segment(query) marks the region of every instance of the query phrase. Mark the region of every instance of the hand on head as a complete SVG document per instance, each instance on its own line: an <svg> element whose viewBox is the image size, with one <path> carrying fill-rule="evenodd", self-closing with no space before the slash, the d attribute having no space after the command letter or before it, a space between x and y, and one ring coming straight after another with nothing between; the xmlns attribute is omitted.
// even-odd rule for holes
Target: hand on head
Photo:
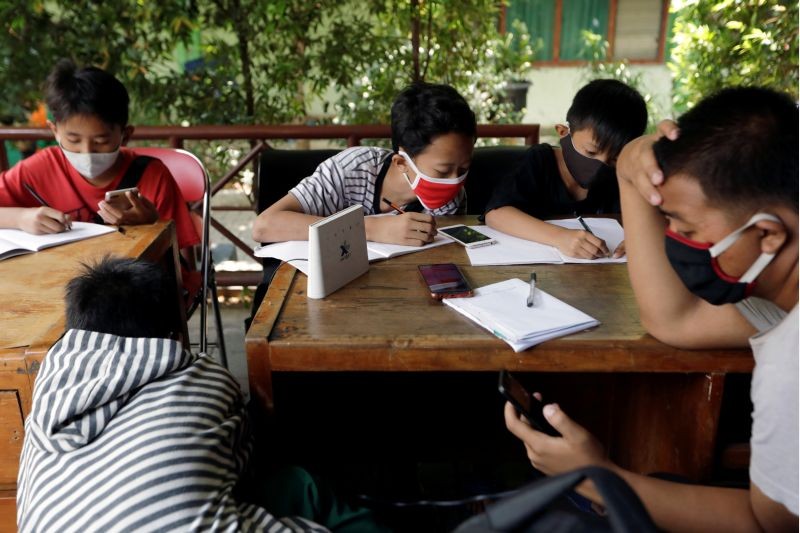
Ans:
<svg viewBox="0 0 800 533"><path fill-rule="evenodd" d="M623 179L634 185L642 197L654 206L660 205L663 201L657 187L663 183L664 176L656 161L652 148L653 144L661 137L666 137L671 140L678 139L679 131L677 124L671 120L664 120L659 123L657 133L643 136L633 140L624 147L619 156L616 169L619 179Z"/></svg>

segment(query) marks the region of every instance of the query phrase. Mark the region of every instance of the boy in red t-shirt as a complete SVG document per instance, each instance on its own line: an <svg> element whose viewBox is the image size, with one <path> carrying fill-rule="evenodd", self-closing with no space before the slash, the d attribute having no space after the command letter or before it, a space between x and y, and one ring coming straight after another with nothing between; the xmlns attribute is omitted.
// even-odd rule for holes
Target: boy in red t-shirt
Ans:
<svg viewBox="0 0 800 533"><path fill-rule="evenodd" d="M135 129L128 122L129 95L123 84L110 74L98 68L89 67L78 70L71 61L61 60L48 78L46 100L55 122L47 121L59 145L42 150L0 174L0 227L20 229L33 234L57 233L68 229L72 221L102 221L108 224L121 225L149 224L159 219L175 220L178 246L183 249L197 244L199 239L185 201L173 177L161 161L154 159L147 163L137 184L139 195L127 192L128 207L113 205L105 201L105 193L118 188L135 157L134 152L124 147Z"/></svg>

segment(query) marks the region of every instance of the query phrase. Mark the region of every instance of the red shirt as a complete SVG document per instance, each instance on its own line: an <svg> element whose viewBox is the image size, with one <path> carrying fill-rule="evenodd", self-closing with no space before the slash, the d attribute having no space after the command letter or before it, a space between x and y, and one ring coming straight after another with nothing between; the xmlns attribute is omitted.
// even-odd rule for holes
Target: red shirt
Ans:
<svg viewBox="0 0 800 533"><path fill-rule="evenodd" d="M9 170L0 174L0 207L39 207L40 203L22 186L26 182L51 207L70 215L73 220L91 221L98 210L98 203L103 200L106 192L117 188L135 155L133 151L123 148L119 151L122 162L117 175L106 187L97 187L91 184L74 169L58 146L44 149L21 161ZM198 244L200 240L189 213L187 205L172 175L162 162L156 158L147 165L137 186L141 195L153 202L161 219L175 221L178 246L182 248Z"/></svg>

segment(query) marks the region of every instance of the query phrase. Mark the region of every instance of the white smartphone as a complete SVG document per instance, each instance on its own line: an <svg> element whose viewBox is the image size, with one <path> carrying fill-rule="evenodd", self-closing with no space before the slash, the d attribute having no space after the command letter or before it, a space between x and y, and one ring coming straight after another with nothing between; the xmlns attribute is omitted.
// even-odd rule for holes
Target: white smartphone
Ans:
<svg viewBox="0 0 800 533"><path fill-rule="evenodd" d="M138 196L139 192L137 187L133 187L131 188L121 189L105 192L105 201L114 207L122 210L128 209L132 206L126 195L127 192L132 192L133 194Z"/></svg>
<svg viewBox="0 0 800 533"><path fill-rule="evenodd" d="M472 228L462 224L463 225L456 225L443 228L438 228L438 232L443 234L453 240L468 248L473 248L495 244L496 240Z"/></svg>

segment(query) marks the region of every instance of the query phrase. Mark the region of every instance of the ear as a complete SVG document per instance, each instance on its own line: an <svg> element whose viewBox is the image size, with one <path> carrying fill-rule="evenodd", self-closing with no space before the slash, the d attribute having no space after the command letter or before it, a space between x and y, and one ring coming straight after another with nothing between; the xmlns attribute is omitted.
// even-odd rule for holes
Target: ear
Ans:
<svg viewBox="0 0 800 533"><path fill-rule="evenodd" d="M410 170L409 166L405 158L399 154L395 153L392 157L392 165L398 168L402 172L409 172ZM398 149L405 151L402 146Z"/></svg>
<svg viewBox="0 0 800 533"><path fill-rule="evenodd" d="M760 239L761 249L762 253L768 253L775 254L781 249L786 242L789 236L786 226L781 222L775 222L771 220L763 220L756 223L755 227L761 232Z"/></svg>
<svg viewBox="0 0 800 533"><path fill-rule="evenodd" d="M558 135L562 138L569 134L570 131L568 126L564 124L555 124L555 129Z"/></svg>
<svg viewBox="0 0 800 533"><path fill-rule="evenodd" d="M133 125L128 125L123 128L122 133L122 138L121 145L125 147L130 140L132 136L135 129Z"/></svg>
<svg viewBox="0 0 800 533"><path fill-rule="evenodd" d="M55 123L48 119L46 121L47 126L53 134L54 136L57 135L57 127Z"/></svg>

